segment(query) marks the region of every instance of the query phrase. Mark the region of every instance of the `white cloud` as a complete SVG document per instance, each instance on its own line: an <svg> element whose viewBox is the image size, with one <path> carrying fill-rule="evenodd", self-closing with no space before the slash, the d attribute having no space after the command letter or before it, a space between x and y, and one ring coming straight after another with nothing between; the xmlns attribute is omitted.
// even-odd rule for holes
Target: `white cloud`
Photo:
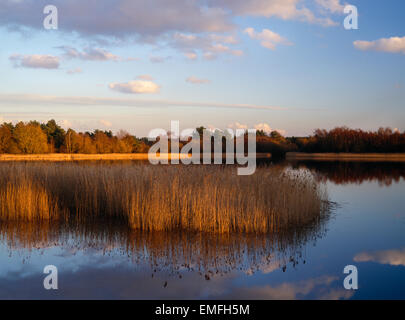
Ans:
<svg viewBox="0 0 405 320"><path fill-rule="evenodd" d="M112 127L112 123L110 121L101 119L100 121L99 121L102 126L103 124L103 126L108 128Z"/></svg>
<svg viewBox="0 0 405 320"><path fill-rule="evenodd" d="M323 8L333 13L339 14L343 14L344 12L344 5L340 3L340 0L316 0L316 3L322 7Z"/></svg>
<svg viewBox="0 0 405 320"><path fill-rule="evenodd" d="M64 119L66 120L62 120L61 122L61 126L66 129L71 128L73 125L71 121Z"/></svg>
<svg viewBox="0 0 405 320"><path fill-rule="evenodd" d="M94 40L98 43L146 43L173 46L191 60L201 56L207 59L213 59L222 53L237 56L244 54L240 49L231 47L238 44L238 40L235 35L237 28L235 18L240 16L244 17L249 16L270 18L274 17L285 20L296 20L328 26L337 25L329 16L339 12L341 6L339 0L316 0L319 6L307 5L309 1L303 0L154 0L151 6L149 0L115 0L113 5L110 0L87 1L84 5L82 0L53 0L53 4L63 13L63 28L59 31L77 35L88 40ZM18 2L9 0L0 2L0 26L13 26L13 30L42 29L42 25L32 12L42 12L44 6L49 3L45 0L29 0ZM67 47L69 54L84 60L111 61L134 61L138 58L121 58L102 49L86 49L82 51ZM151 62L162 62L166 58L152 57ZM271 43L264 44L272 47Z"/></svg>
<svg viewBox="0 0 405 320"><path fill-rule="evenodd" d="M325 10L315 13L305 5L309 2L305 0L167 0L153 0L153 6L149 0L115 0L113 5L110 0L86 1L85 3L81 0L53 0L52 4L56 6L60 12L63 12L63 31L69 33L76 33L80 36L106 40L106 38L123 40L130 38L147 42L159 40L170 33L180 32L200 34L209 33L224 33L236 30L234 21L235 16L244 16L275 17L286 20L297 20L329 26L336 24L326 14ZM16 26L16 30L25 27L41 30L42 26L33 12L42 12L43 8L48 4L48 0L30 0L20 1L2 0L0 4L0 26ZM330 13L335 13L339 5L338 0L317 0L321 6L329 9Z"/></svg>
<svg viewBox="0 0 405 320"><path fill-rule="evenodd" d="M191 60L195 60L200 52L205 59L210 60L215 59L219 55L224 54L228 54L236 56L240 56L244 53L241 50L233 48L233 45L237 44L238 42L235 36L231 35L207 34L201 35L187 34L179 32L175 32L172 37L171 46L183 52L186 57Z"/></svg>
<svg viewBox="0 0 405 320"><path fill-rule="evenodd" d="M230 9L234 15L243 16L257 16L270 18L271 17L276 17L285 20L295 20L318 24L325 26L332 26L337 24L328 17L321 16L316 16L313 11L312 11L304 5L304 1L300 0L210 0L210 2L219 6Z"/></svg>
<svg viewBox="0 0 405 320"><path fill-rule="evenodd" d="M9 58L13 63L15 67L36 68L51 69L55 69L59 68L60 63L59 62L59 58L55 56L49 55L42 55L36 54L32 55L28 55L13 54Z"/></svg>
<svg viewBox="0 0 405 320"><path fill-rule="evenodd" d="M260 123L255 125L254 124L254 129L258 130L262 130L267 133L269 133L274 130L266 123Z"/></svg>
<svg viewBox="0 0 405 320"><path fill-rule="evenodd" d="M242 129L247 130L248 128L248 126L244 124L238 123L240 122L234 122L236 123L232 123L228 125L228 128L233 129Z"/></svg>
<svg viewBox="0 0 405 320"><path fill-rule="evenodd" d="M337 282L338 278L333 276L322 276L317 278L302 280L294 283L290 282L284 282L274 286L269 285L245 287L235 287L232 291L226 298L229 299L248 299L271 300L286 300L301 299L313 295L319 299L348 299L353 295L353 291L335 289L332 284Z"/></svg>
<svg viewBox="0 0 405 320"><path fill-rule="evenodd" d="M280 134L284 136L286 135L287 131L282 129L275 129L271 128L269 124L265 123L261 123L254 125L254 129L258 130L262 130L266 133L271 133L272 131L276 131Z"/></svg>
<svg viewBox="0 0 405 320"><path fill-rule="evenodd" d="M266 133L268 134L272 132L272 131L276 131L280 133L281 135L285 136L287 132L286 130L280 129L274 129L267 123L260 123L253 125L253 128L257 130L262 130ZM233 129L246 129L252 128L248 126L248 125L237 122L236 122L228 125L228 128Z"/></svg>
<svg viewBox="0 0 405 320"><path fill-rule="evenodd" d="M266 48L269 49L273 50L275 49L277 45L291 45L293 44L278 34L268 29L264 29L260 32L256 32L253 28L245 28L244 33L248 34L249 37L253 39L259 40L261 45Z"/></svg>
<svg viewBox="0 0 405 320"><path fill-rule="evenodd" d="M213 34L209 34L208 37L211 41L216 42L220 42L228 44L236 44L239 42L235 35L229 35Z"/></svg>
<svg viewBox="0 0 405 320"><path fill-rule="evenodd" d="M111 83L109 84L109 88L116 91L124 93L136 94L151 93L155 93L159 92L160 88L160 86L155 83L151 81L145 80L134 80L126 83Z"/></svg>
<svg viewBox="0 0 405 320"><path fill-rule="evenodd" d="M230 13L215 5L207 6L205 0L154 0L152 6L149 0L115 0L113 4L108 0L89 1L75 0L53 0L52 4L58 8L59 12L63 12L63 31L69 32L76 32L83 37L109 37L118 39L131 38L148 41L152 38L160 36L169 32L182 31L197 33L204 32L218 32L228 31L234 28ZM48 4L47 0L31 0L17 3L13 1L0 1L0 26L16 25L34 28L42 28L42 24L38 22L37 16L33 12L42 12L44 7Z"/></svg>
<svg viewBox="0 0 405 320"><path fill-rule="evenodd" d="M354 258L354 262L376 262L382 264L387 264L395 266L405 266L405 248L403 249L396 249L380 251L372 252L365 252L357 254Z"/></svg>
<svg viewBox="0 0 405 320"><path fill-rule="evenodd" d="M86 48L82 51L80 51L72 47L66 46L61 46L57 48L64 50L64 56L68 58L75 58L83 60L96 61L108 61L110 60L115 61L120 61L124 60L120 57L100 48Z"/></svg>
<svg viewBox="0 0 405 320"><path fill-rule="evenodd" d="M200 79L194 76L191 76L186 79L186 82L188 82L192 84L206 84L211 82L210 80L206 79Z"/></svg>
<svg viewBox="0 0 405 320"><path fill-rule="evenodd" d="M400 53L405 54L405 37L392 37L390 38L382 38L378 40L372 41L362 41L358 40L353 42L355 48L361 50L369 50L385 52L392 53Z"/></svg>

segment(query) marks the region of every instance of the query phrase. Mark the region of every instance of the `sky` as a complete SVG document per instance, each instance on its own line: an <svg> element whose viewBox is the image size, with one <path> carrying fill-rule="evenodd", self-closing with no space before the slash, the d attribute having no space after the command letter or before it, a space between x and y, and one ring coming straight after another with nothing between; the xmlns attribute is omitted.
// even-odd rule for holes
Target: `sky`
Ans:
<svg viewBox="0 0 405 320"><path fill-rule="evenodd" d="M138 136L145 136L154 128L170 129L170 120L179 120L181 129L203 126L210 128L255 128L267 131L276 130L288 136L310 135L317 127L329 129L340 126L373 130L387 126L405 131L405 2L401 0L353 0L349 2L336 0L0 0L0 80L0 121L55 120L64 127L82 131L97 129L117 131L123 129ZM344 12L345 5L354 5L358 12L358 29L345 30L344 21L349 14ZM46 29L44 9L49 3L57 8L58 29Z"/></svg>

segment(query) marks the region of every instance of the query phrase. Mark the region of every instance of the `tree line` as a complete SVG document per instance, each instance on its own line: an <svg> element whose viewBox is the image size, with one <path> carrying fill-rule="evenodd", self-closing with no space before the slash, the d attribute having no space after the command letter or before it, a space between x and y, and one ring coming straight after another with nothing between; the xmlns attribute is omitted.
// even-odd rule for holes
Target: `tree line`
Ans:
<svg viewBox="0 0 405 320"><path fill-rule="evenodd" d="M20 122L14 125L10 123L3 123L0 127L0 153L21 154L64 153L102 154L109 153L146 153L153 143L146 138L139 138L121 130L115 135L110 131L95 130L91 132L77 132L72 129L65 130L52 119L45 123L39 123L38 121ZM275 130L269 133L260 130L256 131L257 152L272 153L273 156L282 156L288 151L311 152L319 152L388 153L405 152L405 132L401 133L390 128L381 128L376 131L364 131L360 129L352 129L345 127L339 127L331 130L317 129L312 136L304 137L285 137ZM196 131L202 134L204 127L197 127ZM185 142L180 144L180 149ZM224 151L225 149L225 137L224 139Z"/></svg>
<svg viewBox="0 0 405 320"><path fill-rule="evenodd" d="M36 121L25 122L18 122L15 126L11 123L3 123L0 127L0 153L22 154L61 153L82 153L86 154L109 153L140 153L147 152L149 148L147 140L138 138L124 131L120 131L115 135L110 131L106 131L96 130L92 132L77 132L71 129L65 130L57 124L55 120L51 120L46 123L40 123Z"/></svg>
<svg viewBox="0 0 405 320"><path fill-rule="evenodd" d="M345 127L338 127L331 130L317 129L312 136L305 138L293 138L289 140L294 143L299 151L315 153L313 152L354 153L394 153L405 152L405 132L401 133L397 130L393 130L390 128L381 128L376 131L364 131L360 129L352 129Z"/></svg>

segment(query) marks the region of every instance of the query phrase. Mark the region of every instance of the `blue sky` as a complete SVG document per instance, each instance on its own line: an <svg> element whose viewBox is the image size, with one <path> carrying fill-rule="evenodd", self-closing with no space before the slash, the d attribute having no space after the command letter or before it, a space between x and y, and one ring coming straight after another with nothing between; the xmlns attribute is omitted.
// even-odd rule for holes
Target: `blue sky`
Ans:
<svg viewBox="0 0 405 320"><path fill-rule="evenodd" d="M169 128L171 120L179 120L181 129L203 125L208 127L277 129L288 135L307 135L317 128L330 128L343 125L370 130L385 125L405 131L405 3L400 0L378 1L354 0L349 2L358 8L359 30L346 30L343 26L345 2L337 0L151 0L81 1L5 0L0 3L0 36L3 41L0 50L0 64L2 84L0 91L0 121L57 120L61 125L79 130L108 129L115 131L122 129L143 137L153 128ZM54 4L58 9L59 30L44 30L42 9L48 4Z"/></svg>

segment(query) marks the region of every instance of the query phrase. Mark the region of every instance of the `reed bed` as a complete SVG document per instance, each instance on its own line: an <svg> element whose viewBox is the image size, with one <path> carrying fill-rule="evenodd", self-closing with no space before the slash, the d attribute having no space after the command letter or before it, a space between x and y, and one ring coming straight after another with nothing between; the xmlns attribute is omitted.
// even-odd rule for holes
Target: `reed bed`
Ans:
<svg viewBox="0 0 405 320"><path fill-rule="evenodd" d="M2 163L0 167L0 220L7 221L57 220L61 219L80 222L112 220L123 222L133 229L143 231L177 231L182 230L221 233L277 233L292 227L303 227L323 218L327 209L327 194L307 171L288 171L275 167L267 167L257 168L256 173L250 176L237 176L235 167L225 166L160 166L127 164L101 165L66 163Z"/></svg>

